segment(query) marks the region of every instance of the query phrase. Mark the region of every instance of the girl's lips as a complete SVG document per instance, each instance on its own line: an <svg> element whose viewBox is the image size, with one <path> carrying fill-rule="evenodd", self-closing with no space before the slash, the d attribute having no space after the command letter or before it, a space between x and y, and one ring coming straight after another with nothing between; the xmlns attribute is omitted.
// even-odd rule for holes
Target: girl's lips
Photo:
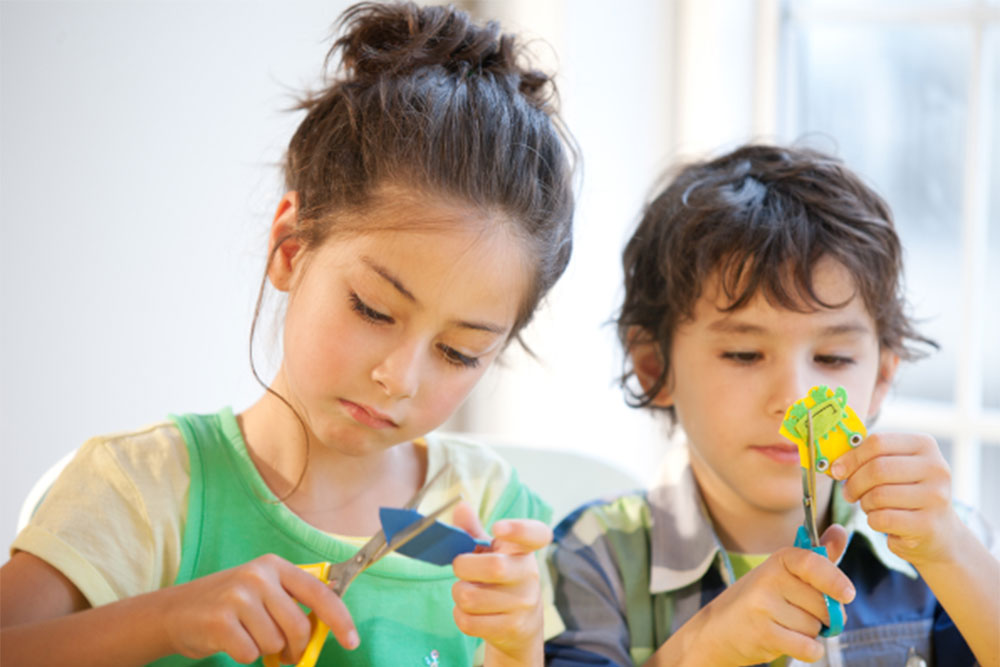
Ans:
<svg viewBox="0 0 1000 667"><path fill-rule="evenodd" d="M389 417L369 407L354 403L345 399L340 399L341 404L343 405L350 416L358 422L371 428L378 429L393 428L397 426Z"/></svg>
<svg viewBox="0 0 1000 667"><path fill-rule="evenodd" d="M777 463L800 464L800 459L798 447L794 445L778 444L771 444L769 445L760 445L751 447L753 450L764 455Z"/></svg>

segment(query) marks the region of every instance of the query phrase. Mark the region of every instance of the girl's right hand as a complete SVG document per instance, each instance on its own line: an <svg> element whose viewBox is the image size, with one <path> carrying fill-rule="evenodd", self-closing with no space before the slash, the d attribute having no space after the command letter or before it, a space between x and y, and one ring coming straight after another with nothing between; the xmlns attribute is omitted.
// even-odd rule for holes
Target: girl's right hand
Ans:
<svg viewBox="0 0 1000 667"><path fill-rule="evenodd" d="M190 658L201 658L222 651L239 663L250 663L262 655L279 654L282 664L294 664L304 651L310 636L310 622L298 603L312 609L329 627L341 645L349 649L357 648L359 639L349 612L341 599L318 578L276 555L268 554L236 567L209 575L175 587L162 590L164 626L175 652Z"/></svg>
<svg viewBox="0 0 1000 667"><path fill-rule="evenodd" d="M706 660L704 664L719 665L741 665L768 662L783 655L807 662L814 662L822 657L825 648L817 638L822 626L830 623L823 593L845 604L854 599L855 590L849 579L835 564L846 545L846 534L841 526L831 526L820 540L828 549L829 559L806 549L788 547L775 552L763 563L745 575L696 614L685 626L692 624L695 635L687 637Z"/></svg>

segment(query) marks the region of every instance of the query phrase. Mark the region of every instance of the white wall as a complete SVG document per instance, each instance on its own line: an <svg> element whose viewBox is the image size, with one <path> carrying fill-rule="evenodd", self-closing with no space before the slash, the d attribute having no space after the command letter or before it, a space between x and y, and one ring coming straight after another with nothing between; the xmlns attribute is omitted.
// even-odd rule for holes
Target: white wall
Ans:
<svg viewBox="0 0 1000 667"><path fill-rule="evenodd" d="M153 2L4 2L0 2L0 286L2 395L0 399L0 542L12 540L18 507L33 482L54 461L92 435L141 426L173 412L212 411L227 403L239 411L259 395L247 364L247 335L263 258L266 232L280 189L275 166L299 116L283 112L293 92L317 79L329 26L347 2ZM653 177L665 163L671 117L668 106L671 12L654 0L608 4L595 1L481 3L506 25L552 41L544 58L559 68L565 113L586 157L575 254L567 275L527 336L543 361L523 363L517 350L510 351L518 383L504 382L504 370L487 378L461 421L466 428L509 436L510 440L594 451L645 478L657 455L658 428L651 420L626 408L612 379L620 369L611 327L604 326L618 299L618 251Z"/></svg>

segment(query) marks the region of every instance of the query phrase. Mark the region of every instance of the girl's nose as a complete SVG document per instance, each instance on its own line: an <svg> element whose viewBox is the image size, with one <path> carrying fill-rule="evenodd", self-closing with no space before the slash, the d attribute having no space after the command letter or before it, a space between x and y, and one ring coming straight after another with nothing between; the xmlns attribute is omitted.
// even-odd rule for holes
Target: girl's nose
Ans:
<svg viewBox="0 0 1000 667"><path fill-rule="evenodd" d="M416 395L419 384L419 377L420 355L417 344L400 345L391 350L384 359L373 367L371 377L385 392L387 396L398 399L411 398Z"/></svg>

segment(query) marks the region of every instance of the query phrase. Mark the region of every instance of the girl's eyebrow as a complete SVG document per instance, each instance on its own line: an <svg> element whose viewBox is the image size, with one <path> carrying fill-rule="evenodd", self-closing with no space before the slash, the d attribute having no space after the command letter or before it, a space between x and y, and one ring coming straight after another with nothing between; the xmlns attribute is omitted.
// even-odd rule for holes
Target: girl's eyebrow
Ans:
<svg viewBox="0 0 1000 667"><path fill-rule="evenodd" d="M414 303L419 303L415 296L405 287L399 279L386 268L377 263L369 257L362 256L361 261L392 285L401 294L410 301Z"/></svg>
<svg viewBox="0 0 1000 667"><path fill-rule="evenodd" d="M403 296L412 303L419 305L419 300L403 284L400 279L385 267L379 264L367 256L362 256L361 261L390 284ZM478 322L459 320L455 322L458 327L480 331L484 331L499 335L503 335L507 333L507 327L487 322Z"/></svg>

